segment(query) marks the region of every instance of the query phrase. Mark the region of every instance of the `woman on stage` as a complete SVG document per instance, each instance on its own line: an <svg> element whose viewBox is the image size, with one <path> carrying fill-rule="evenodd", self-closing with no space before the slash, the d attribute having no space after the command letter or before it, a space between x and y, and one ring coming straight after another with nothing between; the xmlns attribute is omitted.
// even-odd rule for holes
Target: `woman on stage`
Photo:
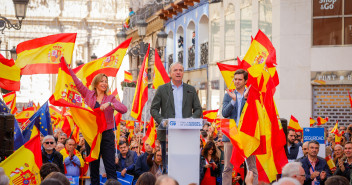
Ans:
<svg viewBox="0 0 352 185"><path fill-rule="evenodd" d="M112 95L108 95L108 79L106 75L102 73L96 75L92 81L91 86L91 90L84 86L82 82L78 79L73 71L69 67L69 71L72 77L79 92L80 92L88 106L93 109L96 108L100 108L104 113L107 125L106 130L102 134L102 138L100 148L100 154L102 157L108 179L117 179L116 169L115 162L115 136L113 131L114 125L114 116L113 114L115 110L123 114L127 112L127 107L120 102ZM100 185L99 172L100 160L95 160L90 163L90 169L91 185Z"/></svg>

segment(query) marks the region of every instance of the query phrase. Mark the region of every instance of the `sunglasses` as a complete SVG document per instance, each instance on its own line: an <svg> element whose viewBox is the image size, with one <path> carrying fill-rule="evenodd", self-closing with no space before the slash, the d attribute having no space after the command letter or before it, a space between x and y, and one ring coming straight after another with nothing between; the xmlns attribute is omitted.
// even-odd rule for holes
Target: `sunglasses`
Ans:
<svg viewBox="0 0 352 185"><path fill-rule="evenodd" d="M54 144L54 142L43 142L46 144Z"/></svg>
<svg viewBox="0 0 352 185"><path fill-rule="evenodd" d="M131 149L137 149L139 147L131 147Z"/></svg>

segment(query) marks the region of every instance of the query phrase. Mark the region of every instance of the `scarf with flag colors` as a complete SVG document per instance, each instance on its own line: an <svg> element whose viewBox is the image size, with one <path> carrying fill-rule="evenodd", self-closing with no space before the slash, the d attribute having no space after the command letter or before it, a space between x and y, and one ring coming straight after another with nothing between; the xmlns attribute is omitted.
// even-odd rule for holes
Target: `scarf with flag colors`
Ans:
<svg viewBox="0 0 352 185"><path fill-rule="evenodd" d="M162 63L157 50L155 50L155 54L154 71L153 82L152 87L153 89L157 89L159 86L164 84L170 82L170 79Z"/></svg>
<svg viewBox="0 0 352 185"><path fill-rule="evenodd" d="M6 104L11 110L11 112L9 113L14 114L17 112L16 103L16 92L14 91L12 92L8 93L4 95L3 94L3 98Z"/></svg>
<svg viewBox="0 0 352 185"><path fill-rule="evenodd" d="M93 79L97 74L102 73L103 73L110 77L116 77L117 72L118 72L121 65L124 57L132 38L128 39L123 42L117 47L102 57L73 69L73 70L77 76L87 88L88 87L90 86Z"/></svg>
<svg viewBox="0 0 352 185"><path fill-rule="evenodd" d="M20 77L21 69L16 65L13 59L7 59L0 54L0 88L5 89L11 91L19 91L20 89Z"/></svg>
<svg viewBox="0 0 352 185"><path fill-rule="evenodd" d="M127 71L124 71L124 81L129 83L133 81L133 78L131 73Z"/></svg>
<svg viewBox="0 0 352 185"><path fill-rule="evenodd" d="M150 46L149 44L148 47L147 52L144 58L144 61L141 68L139 73L134 96L132 105L131 116L139 121L141 121L141 119L143 108L148 99L148 62Z"/></svg>
<svg viewBox="0 0 352 185"><path fill-rule="evenodd" d="M40 169L42 165L42 159L41 148L40 137L39 132L35 132L38 133L30 140L22 146L6 159L0 163L0 167L4 168L5 173L10 179L10 184L20 185L24 184L31 185L35 185L40 184L41 180L40 173Z"/></svg>
<svg viewBox="0 0 352 185"><path fill-rule="evenodd" d="M288 125L288 128L291 129L295 130L295 132L302 132L303 130L299 124L297 119L292 115L291 114L291 118Z"/></svg>
<svg viewBox="0 0 352 185"><path fill-rule="evenodd" d="M79 128L84 137L86 141L91 147L91 151L90 155L86 159L86 161L90 162L99 158L100 146L102 136L102 132L106 129L106 123L104 113L98 108L93 110L87 105L81 95L78 91L76 86L63 58L62 57L59 70L54 94L50 98L50 102L52 105L59 106L70 107L70 111L73 119Z"/></svg>
<svg viewBox="0 0 352 185"><path fill-rule="evenodd" d="M77 33L62 33L60 34L52 35L23 42L17 45L17 49L16 49L18 57L17 56L16 64L21 70L21 75L44 74L57 74L60 64L60 57L64 57L68 59L68 64L70 64L74 48Z"/></svg>
<svg viewBox="0 0 352 185"><path fill-rule="evenodd" d="M328 123L329 118L328 117L324 118L323 118L319 116L317 119L317 125L319 126L325 124L327 121Z"/></svg>

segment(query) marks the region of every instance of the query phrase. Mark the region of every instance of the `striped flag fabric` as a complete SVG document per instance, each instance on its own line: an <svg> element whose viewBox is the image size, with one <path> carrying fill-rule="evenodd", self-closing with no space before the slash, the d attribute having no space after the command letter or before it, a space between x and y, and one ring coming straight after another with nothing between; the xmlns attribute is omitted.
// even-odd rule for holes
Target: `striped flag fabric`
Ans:
<svg viewBox="0 0 352 185"><path fill-rule="evenodd" d="M167 73L162 63L157 50L155 50L155 54L154 71L153 82L152 87L153 89L157 89L159 86L164 84L170 82L170 78Z"/></svg>
<svg viewBox="0 0 352 185"><path fill-rule="evenodd" d="M127 71L124 71L124 81L129 83L133 81L133 78L131 73Z"/></svg>
<svg viewBox="0 0 352 185"><path fill-rule="evenodd" d="M348 90L349 98L349 99L351 107L352 109L352 98L349 91Z"/></svg>
<svg viewBox="0 0 352 185"><path fill-rule="evenodd" d="M21 70L21 75L44 74L57 74L60 64L60 57L64 57L68 59L67 62L70 65L73 52L76 39L77 33L60 33L62 34L57 34L26 41L18 44L16 49L18 57L17 56L16 64Z"/></svg>
<svg viewBox="0 0 352 185"><path fill-rule="evenodd" d="M299 124L297 119L292 115L291 114L291 118L288 125L288 128L291 129L295 130L295 132L302 132L303 130Z"/></svg>
<svg viewBox="0 0 352 185"><path fill-rule="evenodd" d="M86 141L91 147L91 152L86 159L86 161L90 162L99 158L100 146L102 136L102 132L106 130L106 123L104 113L98 108L93 110L87 106L81 94L79 93L67 66L66 67L65 59L61 57L61 61L57 79L57 83L53 94L49 99L51 104L57 106L70 107L71 114L75 123L76 123L84 137Z"/></svg>
<svg viewBox="0 0 352 185"><path fill-rule="evenodd" d="M40 173L40 169L42 165L42 156L41 149L40 136L38 131L36 135L12 154L2 162L0 163L0 167L4 168L5 173L10 179L10 184L18 184L35 185L40 184L41 180Z"/></svg>
<svg viewBox="0 0 352 185"><path fill-rule="evenodd" d="M316 121L312 118L310 116L310 127L312 127Z"/></svg>
<svg viewBox="0 0 352 185"><path fill-rule="evenodd" d="M131 116L139 121L141 121L141 119L143 108L148 99L148 62L150 46L149 44L144 60L144 61L141 68L139 73L134 96L132 105Z"/></svg>
<svg viewBox="0 0 352 185"><path fill-rule="evenodd" d="M21 112L15 115L15 118L18 119L16 120L22 124L22 125L21 129L23 130L24 129L26 125L24 125L25 121L26 123L28 119L33 116L33 114L37 111L35 107L29 107L25 109Z"/></svg>
<svg viewBox="0 0 352 185"><path fill-rule="evenodd" d="M330 170L336 169L336 167L334 161L332 159L331 155L328 156L327 155L325 159L328 165Z"/></svg>
<svg viewBox="0 0 352 185"><path fill-rule="evenodd" d="M214 122L217 117L218 111L218 109L214 110L209 110L203 111L203 119L207 119L207 121L212 123L213 122Z"/></svg>
<svg viewBox="0 0 352 185"><path fill-rule="evenodd" d="M82 82L86 87L89 87L93 79L97 74L102 73L106 74L109 77L116 77L117 72L118 72L132 38L128 39L123 42L117 47L105 55L95 60L80 66L74 69L73 70L77 76Z"/></svg>
<svg viewBox="0 0 352 185"><path fill-rule="evenodd" d="M317 125L319 126L324 124L330 119L328 117L324 118L323 118L319 116L317 119Z"/></svg>
<svg viewBox="0 0 352 185"><path fill-rule="evenodd" d="M7 59L0 54L0 88L5 89L11 91L19 91L20 89L20 77L21 69L16 65L13 59Z"/></svg>
<svg viewBox="0 0 352 185"><path fill-rule="evenodd" d="M155 142L157 138L157 135L155 123L153 118L151 117L149 124L147 126L147 130L145 135L142 140L143 140L144 144L150 144L149 145L153 148L155 148ZM143 149L144 147L144 146L143 144Z"/></svg>
<svg viewBox="0 0 352 185"><path fill-rule="evenodd" d="M336 120L336 124L335 125L331 131L330 133L334 133L335 135L339 133L338 128L338 120Z"/></svg>
<svg viewBox="0 0 352 185"><path fill-rule="evenodd" d="M335 134L335 144L341 144L342 135L344 135L344 131L343 131L340 133Z"/></svg>
<svg viewBox="0 0 352 185"><path fill-rule="evenodd" d="M3 94L3 98L6 104L11 110L11 112L9 113L14 114L17 112L16 103L16 91L14 91L9 93L8 93L4 95Z"/></svg>

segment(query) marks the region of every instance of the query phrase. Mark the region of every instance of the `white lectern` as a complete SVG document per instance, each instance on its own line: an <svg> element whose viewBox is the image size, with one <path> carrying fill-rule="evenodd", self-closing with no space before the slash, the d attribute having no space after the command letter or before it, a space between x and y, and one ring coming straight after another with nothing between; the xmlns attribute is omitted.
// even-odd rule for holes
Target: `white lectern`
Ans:
<svg viewBox="0 0 352 185"><path fill-rule="evenodd" d="M180 185L186 185L192 183L199 184L199 174L200 152L200 129L202 129L203 123L203 119L173 119L169 118L167 126L168 132L168 175L174 178L178 181Z"/></svg>

